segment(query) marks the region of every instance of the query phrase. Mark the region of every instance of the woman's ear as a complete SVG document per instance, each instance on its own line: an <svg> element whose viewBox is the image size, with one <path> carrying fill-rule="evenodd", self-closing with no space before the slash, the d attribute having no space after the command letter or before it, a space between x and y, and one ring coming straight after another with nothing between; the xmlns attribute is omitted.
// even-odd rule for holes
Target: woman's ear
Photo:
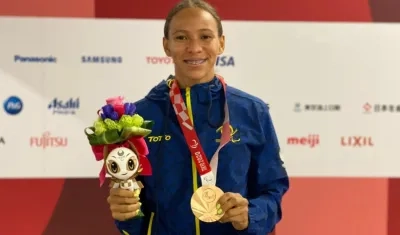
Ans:
<svg viewBox="0 0 400 235"><path fill-rule="evenodd" d="M168 45L168 38L167 40L164 36L163 39L163 46L165 54L169 57L171 56L170 53L171 55Z"/></svg>
<svg viewBox="0 0 400 235"><path fill-rule="evenodd" d="M219 39L219 50L218 52L220 56L224 51L225 47L225 37L223 34Z"/></svg>

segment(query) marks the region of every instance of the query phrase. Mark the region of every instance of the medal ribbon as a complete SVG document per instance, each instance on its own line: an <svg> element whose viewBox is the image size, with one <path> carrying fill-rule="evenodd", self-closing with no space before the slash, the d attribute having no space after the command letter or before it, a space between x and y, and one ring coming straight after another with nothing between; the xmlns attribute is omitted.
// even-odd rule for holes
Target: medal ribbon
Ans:
<svg viewBox="0 0 400 235"><path fill-rule="evenodd" d="M216 181L218 164L218 156L220 149L226 145L230 141L231 129L230 131L229 113L227 101L225 98L224 113L224 120L221 133L221 139L220 144L209 163L207 158L201 145L193 124L193 122L190 118L189 113L182 97L177 81L174 79L172 82L171 88L169 93L171 102L188 146L201 178L202 185L215 185ZM226 85L222 77L217 76L223 86L225 96L226 98Z"/></svg>

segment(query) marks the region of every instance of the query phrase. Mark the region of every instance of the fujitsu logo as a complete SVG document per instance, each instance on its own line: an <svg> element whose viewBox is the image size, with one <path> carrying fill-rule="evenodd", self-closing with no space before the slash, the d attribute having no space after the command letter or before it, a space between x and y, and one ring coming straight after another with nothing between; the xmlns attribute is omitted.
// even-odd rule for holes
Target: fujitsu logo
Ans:
<svg viewBox="0 0 400 235"><path fill-rule="evenodd" d="M345 147L370 147L374 146L374 144L371 136L347 136L345 137L341 137L341 145Z"/></svg>
<svg viewBox="0 0 400 235"><path fill-rule="evenodd" d="M66 137L56 136L51 136L50 132L47 131L42 134L42 136L38 137L31 137L30 140L30 146L33 147L39 147L44 149L48 148L57 147L66 147L68 144L68 140Z"/></svg>
<svg viewBox="0 0 400 235"><path fill-rule="evenodd" d="M312 148L320 144L320 139L319 135L313 134L311 134L305 137L289 137L287 140L287 144L290 145L299 145L308 146Z"/></svg>

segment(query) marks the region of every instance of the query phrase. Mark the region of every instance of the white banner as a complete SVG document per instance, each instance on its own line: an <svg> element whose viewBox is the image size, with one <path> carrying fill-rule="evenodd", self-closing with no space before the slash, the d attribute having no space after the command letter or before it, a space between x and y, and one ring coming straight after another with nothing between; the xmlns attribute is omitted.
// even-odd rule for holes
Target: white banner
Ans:
<svg viewBox="0 0 400 235"><path fill-rule="evenodd" d="M218 60L216 68L229 84L259 97L269 104L280 142L286 166L291 176L358 176L363 177L400 176L400 152L398 135L400 131L400 25L382 24L365 24L233 22L224 22L227 46L225 53ZM103 105L105 98L116 95L125 95L131 102L140 99L155 85L173 73L172 60L164 55L162 43L164 21L147 20L113 20L1 17L0 22L0 80L0 98L4 104L0 113L0 178L35 177L97 177L102 163L96 163L83 130L93 122L98 108Z"/></svg>

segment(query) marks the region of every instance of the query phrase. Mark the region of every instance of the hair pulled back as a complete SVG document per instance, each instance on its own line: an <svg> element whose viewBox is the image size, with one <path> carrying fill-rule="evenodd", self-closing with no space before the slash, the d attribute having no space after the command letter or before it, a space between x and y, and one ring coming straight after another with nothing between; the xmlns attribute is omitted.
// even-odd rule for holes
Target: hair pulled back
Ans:
<svg viewBox="0 0 400 235"><path fill-rule="evenodd" d="M201 0L183 0L174 6L170 11L167 16L164 27L164 36L167 40L169 37L170 24L174 16L182 10L189 8L198 8L203 10L206 11L211 14L216 21L217 23L218 35L220 38L223 34L223 29L222 25L221 20L215 8L205 1Z"/></svg>

